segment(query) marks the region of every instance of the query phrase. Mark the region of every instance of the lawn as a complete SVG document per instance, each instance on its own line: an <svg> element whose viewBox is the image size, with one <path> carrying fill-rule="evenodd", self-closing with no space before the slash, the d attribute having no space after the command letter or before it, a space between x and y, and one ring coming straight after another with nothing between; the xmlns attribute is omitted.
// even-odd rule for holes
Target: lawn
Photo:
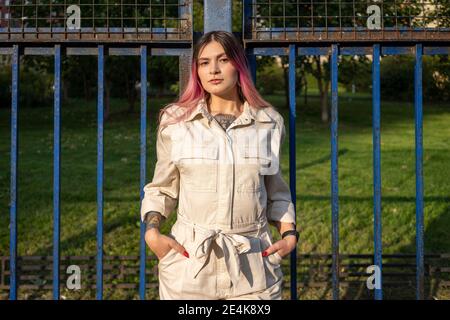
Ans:
<svg viewBox="0 0 450 320"><path fill-rule="evenodd" d="M73 99L63 105L62 116L61 201L61 255L96 255L96 159L97 155L96 102ZM372 134L371 99L354 99L344 96L339 101L339 210L340 252L345 253L373 253L373 203ZM139 113L125 113L125 101L112 100L112 117L105 123L104 146L104 255L139 255ZM20 109L19 126L19 142L18 255L52 255L53 177L53 110L49 108ZM382 236L384 253L415 253L415 161L414 138L414 107L411 103L383 101L381 125L382 197ZM330 158L330 125L321 123L319 101L313 97L308 100L309 106L303 105L303 98L298 98L296 130L297 222L301 231L299 253L329 253L331 249ZM450 238L447 231L450 226L450 128L450 107L442 104L424 104L424 181L425 253L450 252ZM0 117L0 256L9 254L10 126L10 111L1 109ZM149 99L148 154L147 182L151 179L155 160L155 127L158 108L171 99ZM266 96L284 116L288 132L288 110L283 96ZM289 183L289 136L283 146L282 163L284 177ZM176 215L172 215L171 220L164 225L163 232L167 232Z"/></svg>

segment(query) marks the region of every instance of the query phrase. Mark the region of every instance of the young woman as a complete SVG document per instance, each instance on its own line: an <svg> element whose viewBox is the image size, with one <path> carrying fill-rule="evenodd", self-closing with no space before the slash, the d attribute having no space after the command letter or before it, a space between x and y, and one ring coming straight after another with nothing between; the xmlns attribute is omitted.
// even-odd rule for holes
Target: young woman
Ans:
<svg viewBox="0 0 450 320"><path fill-rule="evenodd" d="M294 218L295 214L289 188L281 175L279 157L280 147L285 137L284 119L272 106L259 95L252 82L243 48L233 34L222 31L214 31L205 34L195 45L190 78L186 88L179 100L161 110L157 138L157 161L152 182L144 187L145 195L141 204L141 218L147 225L145 241L158 258L159 286L160 299L282 299L283 275L280 264L283 257L287 256L295 247L298 239ZM168 236L159 233L159 226L172 212L177 205L177 219ZM269 224L275 225L283 239L273 243Z"/></svg>

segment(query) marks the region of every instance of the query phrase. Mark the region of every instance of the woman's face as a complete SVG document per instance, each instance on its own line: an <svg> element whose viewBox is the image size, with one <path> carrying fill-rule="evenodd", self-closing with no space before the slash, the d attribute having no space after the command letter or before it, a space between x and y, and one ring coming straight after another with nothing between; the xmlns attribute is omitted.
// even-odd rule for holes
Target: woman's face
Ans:
<svg viewBox="0 0 450 320"><path fill-rule="evenodd" d="M238 73L227 56L221 44L215 41L209 43L200 51L198 59L198 75L201 81L203 88L212 95L223 96L221 97L231 96L236 88L236 86L238 79ZM211 82L212 79L221 79L217 83Z"/></svg>

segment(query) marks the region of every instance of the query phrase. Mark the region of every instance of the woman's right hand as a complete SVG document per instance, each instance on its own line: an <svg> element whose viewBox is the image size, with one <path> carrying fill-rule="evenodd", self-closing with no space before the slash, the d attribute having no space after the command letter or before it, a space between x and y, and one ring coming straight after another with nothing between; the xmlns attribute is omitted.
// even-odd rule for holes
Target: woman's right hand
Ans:
<svg viewBox="0 0 450 320"><path fill-rule="evenodd" d="M145 236L145 240L150 249L151 249L160 261L172 248L181 254L189 258L189 254L183 246L174 239L168 236L161 234L157 228L153 228L146 231Z"/></svg>

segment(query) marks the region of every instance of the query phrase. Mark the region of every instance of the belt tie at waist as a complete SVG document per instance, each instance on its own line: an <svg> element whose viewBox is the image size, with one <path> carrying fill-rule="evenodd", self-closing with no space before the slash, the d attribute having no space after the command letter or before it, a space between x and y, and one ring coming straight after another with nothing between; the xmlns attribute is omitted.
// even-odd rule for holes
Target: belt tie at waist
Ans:
<svg viewBox="0 0 450 320"><path fill-rule="evenodd" d="M211 245L213 241L222 249L228 273L234 286L236 286L239 279L241 270L240 265L239 254L248 252L251 248L250 240L246 237L238 234L234 234L222 233L221 230L208 230L205 234L201 233L196 233L199 237L198 242L196 238L196 247L193 261L192 262L194 266L193 273L193 277L196 278L198 274L205 265L211 250Z"/></svg>

